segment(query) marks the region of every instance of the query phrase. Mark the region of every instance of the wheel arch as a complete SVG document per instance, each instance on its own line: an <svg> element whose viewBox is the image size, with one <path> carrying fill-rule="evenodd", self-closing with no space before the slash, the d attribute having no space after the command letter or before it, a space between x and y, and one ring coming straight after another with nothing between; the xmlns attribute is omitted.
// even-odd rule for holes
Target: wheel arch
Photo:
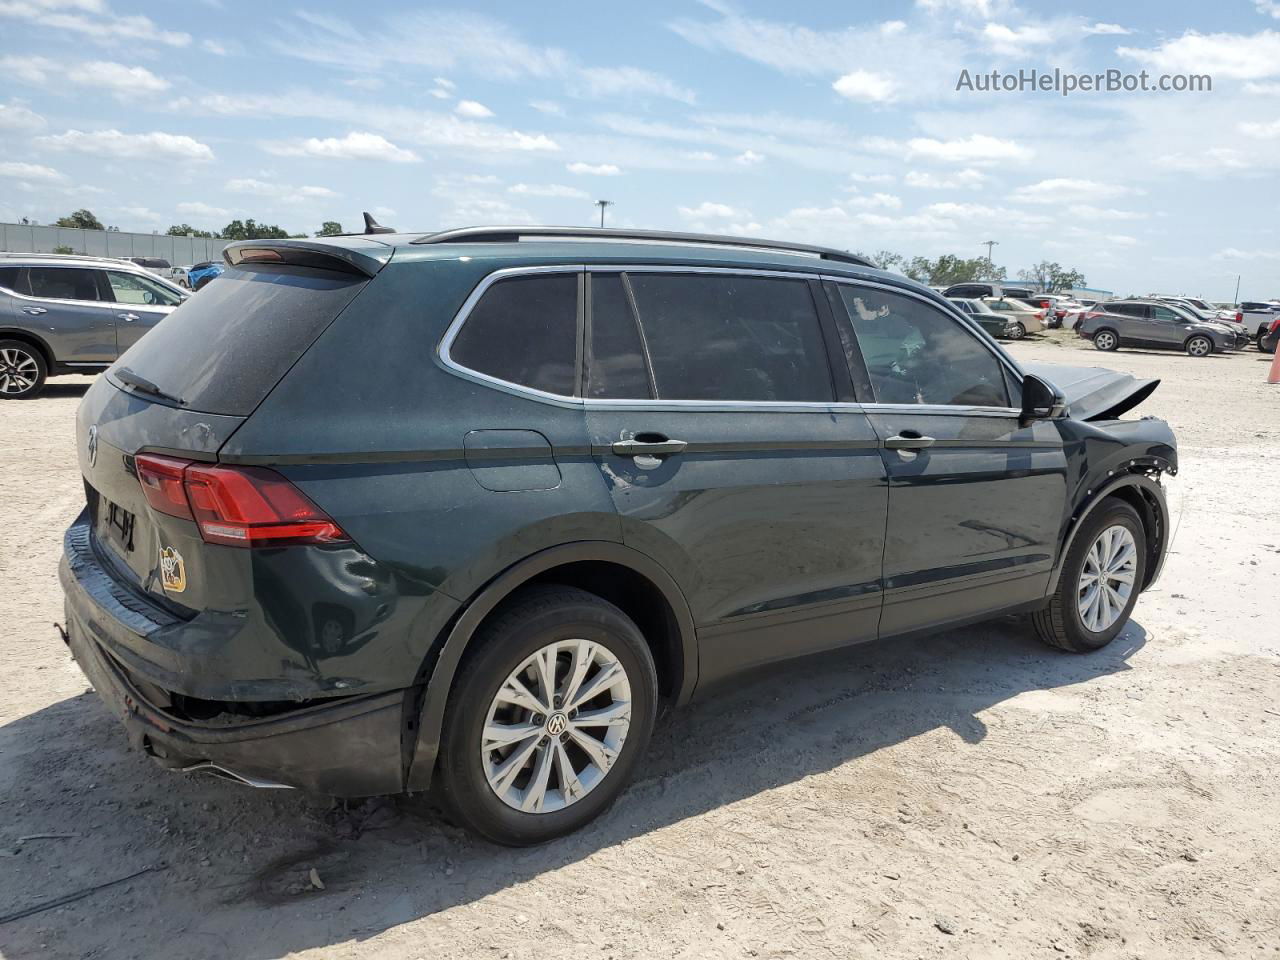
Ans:
<svg viewBox="0 0 1280 960"><path fill-rule="evenodd" d="M609 541L583 541L549 548L525 558L493 578L468 601L446 629L434 660L424 664L423 673L414 687L405 709L405 790L422 791L430 786L446 710L456 675L475 633L487 618L519 589L534 583L557 583L580 587L613 602L639 624L653 652L663 699L674 706L689 701L697 681L697 643L691 611L677 583L654 559L622 544Z"/></svg>
<svg viewBox="0 0 1280 960"><path fill-rule="evenodd" d="M1149 588L1159 576L1171 534L1168 509L1163 490L1157 482L1145 473L1133 472L1114 477L1090 492L1087 498L1074 513L1063 541L1045 593L1046 597L1051 596L1057 588L1067 556L1083 523L1103 502L1114 497L1127 503L1137 511L1148 534L1146 570L1142 590Z"/></svg>
<svg viewBox="0 0 1280 960"><path fill-rule="evenodd" d="M56 363L53 353L48 344L43 338L23 328L12 328L0 326L0 340L15 340L27 343L40 351L46 366L46 370L51 374Z"/></svg>

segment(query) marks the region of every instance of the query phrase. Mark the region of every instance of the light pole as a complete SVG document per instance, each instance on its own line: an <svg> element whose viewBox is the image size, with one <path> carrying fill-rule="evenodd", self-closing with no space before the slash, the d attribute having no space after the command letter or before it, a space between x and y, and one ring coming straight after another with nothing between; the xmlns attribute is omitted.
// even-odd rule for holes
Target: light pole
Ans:
<svg viewBox="0 0 1280 960"><path fill-rule="evenodd" d="M992 256L993 247L1000 242L993 240L988 240L979 245L986 245L988 250L987 257L989 278L994 276L994 270Z"/></svg>
<svg viewBox="0 0 1280 960"><path fill-rule="evenodd" d="M598 200L594 202L600 209L600 227L604 228L605 212L606 208L611 205L614 205L614 202L609 200Z"/></svg>
<svg viewBox="0 0 1280 960"><path fill-rule="evenodd" d="M1237 282L1235 290L1235 298L1233 302L1238 305L1239 301L1239 291L1241 279L1241 275L1237 275Z"/></svg>

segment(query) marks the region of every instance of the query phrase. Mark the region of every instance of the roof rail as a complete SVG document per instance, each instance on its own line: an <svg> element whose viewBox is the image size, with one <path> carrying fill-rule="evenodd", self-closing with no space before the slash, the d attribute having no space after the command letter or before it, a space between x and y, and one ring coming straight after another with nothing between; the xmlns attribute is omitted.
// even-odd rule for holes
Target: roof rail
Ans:
<svg viewBox="0 0 1280 960"><path fill-rule="evenodd" d="M79 254L46 253L38 252L21 252L5 251L0 253L0 259L6 258L23 259L35 258L50 259L97 260L115 262L125 261L129 258L121 257L110 257L97 255Z"/></svg>
<svg viewBox="0 0 1280 960"><path fill-rule="evenodd" d="M511 243L529 237L543 237L575 239L627 240L770 250L808 254L827 260L871 267L875 264L848 252L826 247L756 238L721 235L649 230L583 227L526 226L490 226L458 228L425 235L411 242L417 244L460 243Z"/></svg>

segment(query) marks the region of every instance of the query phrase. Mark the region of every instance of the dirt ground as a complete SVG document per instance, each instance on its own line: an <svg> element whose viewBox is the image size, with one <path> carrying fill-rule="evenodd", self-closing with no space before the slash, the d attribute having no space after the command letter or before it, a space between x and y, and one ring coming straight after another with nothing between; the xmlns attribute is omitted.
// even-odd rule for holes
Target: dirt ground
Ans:
<svg viewBox="0 0 1280 960"><path fill-rule="evenodd" d="M154 957L212 958L697 957L1280 957L1280 386L1265 385L1266 360L1255 351L1197 361L1180 354L1126 351L1104 356L1075 340L1042 338L1012 346L1018 358L1107 366L1165 380L1138 413L1166 417L1180 436L1182 473L1170 490L1177 535L1161 583L1138 603L1133 623L1107 650L1078 657L1041 647L1018 618L912 641L879 643L772 669L665 722L636 783L605 818L577 835L535 850L511 851L467 838L415 801L380 801L347 810L324 799L166 772L127 748L125 739L68 656L52 625L62 617L56 570L63 529L83 504L72 441L73 414L85 381L61 380L40 400L0 405L0 916L153 868L79 900L0 926L0 954L7 958Z"/></svg>

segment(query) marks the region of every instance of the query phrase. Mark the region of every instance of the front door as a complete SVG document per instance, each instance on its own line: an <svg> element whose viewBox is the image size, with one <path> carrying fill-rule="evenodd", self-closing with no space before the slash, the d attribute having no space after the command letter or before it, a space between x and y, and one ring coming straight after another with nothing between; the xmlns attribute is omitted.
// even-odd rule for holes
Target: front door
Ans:
<svg viewBox="0 0 1280 960"><path fill-rule="evenodd" d="M832 282L828 290L852 371L875 401L864 406L877 433L890 486L884 564L885 599L880 632L887 636L980 616L1043 597L1055 557L1066 501L1066 464L1061 437L1053 423L1039 420L1023 427L1018 418L1017 377L988 342L924 297L878 285Z"/></svg>
<svg viewBox="0 0 1280 960"><path fill-rule="evenodd" d="M88 365L111 363L116 357L114 304L109 302L99 283L99 271L82 267L34 266L28 268L25 289L17 307L51 347L57 362Z"/></svg>
<svg viewBox="0 0 1280 960"><path fill-rule="evenodd" d="M116 337L118 352L123 353L181 302L180 297L160 284L137 274L121 271L105 270L107 283L116 304Z"/></svg>
<svg viewBox="0 0 1280 960"><path fill-rule="evenodd" d="M700 682L709 682L745 666L876 637L881 601L881 572L887 493L883 464L869 419L852 404L849 382L842 369L834 379L827 352L834 335L818 283L795 276L638 269L590 273L586 352L586 414L591 447L620 516L624 542L659 561L677 579L692 609L700 641Z"/></svg>
<svg viewBox="0 0 1280 960"><path fill-rule="evenodd" d="M1148 321L1149 341L1151 345L1163 347L1181 347L1187 335L1188 321L1171 308L1157 305L1147 305L1151 315Z"/></svg>

